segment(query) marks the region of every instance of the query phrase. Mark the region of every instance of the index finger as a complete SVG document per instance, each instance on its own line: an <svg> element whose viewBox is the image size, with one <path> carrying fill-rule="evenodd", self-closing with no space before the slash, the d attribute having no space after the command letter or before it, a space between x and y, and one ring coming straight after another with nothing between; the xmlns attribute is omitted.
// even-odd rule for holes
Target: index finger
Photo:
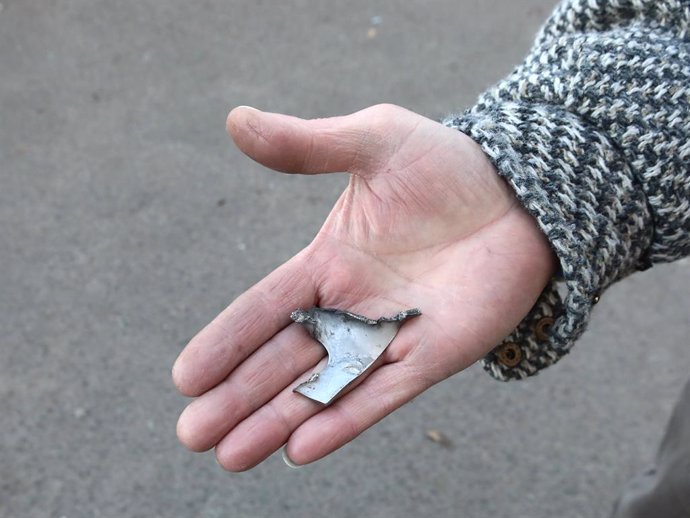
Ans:
<svg viewBox="0 0 690 518"><path fill-rule="evenodd" d="M221 382L238 365L254 351L290 323L290 312L299 307L308 307L315 304L316 292L311 272L314 268L313 264L307 265L310 253L305 249L237 298L209 324L193 338L178 357L173 367L173 381L181 393L188 396L198 396Z"/></svg>

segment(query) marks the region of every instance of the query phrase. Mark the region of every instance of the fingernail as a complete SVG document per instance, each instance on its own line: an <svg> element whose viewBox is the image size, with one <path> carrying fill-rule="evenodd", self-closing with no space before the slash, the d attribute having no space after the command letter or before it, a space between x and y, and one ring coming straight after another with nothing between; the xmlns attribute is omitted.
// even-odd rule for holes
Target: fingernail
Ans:
<svg viewBox="0 0 690 518"><path fill-rule="evenodd" d="M254 111L261 111L251 106L245 105L241 105L239 106L238 106L234 109L242 108Z"/></svg>
<svg viewBox="0 0 690 518"><path fill-rule="evenodd" d="M291 468L294 469L298 469L302 467L302 465L296 464L288 455L287 450L287 446L284 446L281 453L282 453L282 458L286 465Z"/></svg>

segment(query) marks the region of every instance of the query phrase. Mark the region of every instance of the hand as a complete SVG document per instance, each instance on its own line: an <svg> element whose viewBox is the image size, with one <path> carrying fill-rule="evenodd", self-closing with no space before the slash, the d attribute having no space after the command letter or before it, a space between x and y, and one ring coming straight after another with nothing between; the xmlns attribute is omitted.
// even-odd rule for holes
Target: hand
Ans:
<svg viewBox="0 0 690 518"><path fill-rule="evenodd" d="M477 361L513 330L534 303L555 269L555 258L533 219L522 209L477 144L459 132L396 106L380 105L343 117L307 120L240 107L229 113L227 129L241 150L256 161L282 172L305 174L350 171L350 182L312 243L233 302L188 344L173 368L173 379L183 395L198 396L183 412L178 423L178 438L189 448L198 452L215 447L218 461L226 470L239 471L251 468L285 444L290 459L298 465L315 461L340 447L427 388ZM288 317L293 309L315 306L340 308L375 318L415 306L424 314L405 323L382 357L381 363L364 381L327 408L291 391L296 385L322 366L325 350Z"/></svg>

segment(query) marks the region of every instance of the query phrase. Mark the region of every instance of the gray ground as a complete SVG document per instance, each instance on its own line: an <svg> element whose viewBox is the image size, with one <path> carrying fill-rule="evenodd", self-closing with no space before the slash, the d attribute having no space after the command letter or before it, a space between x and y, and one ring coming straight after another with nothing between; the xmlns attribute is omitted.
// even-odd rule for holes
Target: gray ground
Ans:
<svg viewBox="0 0 690 518"><path fill-rule="evenodd" d="M569 358L531 381L507 385L492 381L476 367L432 389L334 455L308 468L290 471L277 455L253 471L238 475L223 473L210 454L190 454L175 441L175 421L186 400L174 392L168 370L186 340L245 288L308 243L345 183L342 176L299 178L269 173L234 150L224 133L224 116L233 105L244 104L311 117L345 113L382 101L394 102L435 118L463 107L519 60L554 0L324 2L310 1L4 0L0 16L0 511L1 517L270 517L277 516L388 517L605 517L622 483L650 460L689 365L689 265L661 266L629 279L604 294L588 333ZM428 429L439 429L454 443L450 449L425 438Z"/></svg>

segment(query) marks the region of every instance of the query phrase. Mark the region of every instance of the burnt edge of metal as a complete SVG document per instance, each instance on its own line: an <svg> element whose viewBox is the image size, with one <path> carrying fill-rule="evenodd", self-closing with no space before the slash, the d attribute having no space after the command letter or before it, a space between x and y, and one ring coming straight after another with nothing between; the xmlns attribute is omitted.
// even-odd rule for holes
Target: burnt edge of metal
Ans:
<svg viewBox="0 0 690 518"><path fill-rule="evenodd" d="M314 374L306 381L296 386L293 390L315 401L328 406L344 389L358 378L365 374L392 341L404 321L412 317L421 315L421 311L415 308L402 311L391 317L382 317L376 320L341 309L312 307L308 310L298 309L291 313L292 320L303 325L313 338L317 340L328 352L328 363L322 371Z"/></svg>

